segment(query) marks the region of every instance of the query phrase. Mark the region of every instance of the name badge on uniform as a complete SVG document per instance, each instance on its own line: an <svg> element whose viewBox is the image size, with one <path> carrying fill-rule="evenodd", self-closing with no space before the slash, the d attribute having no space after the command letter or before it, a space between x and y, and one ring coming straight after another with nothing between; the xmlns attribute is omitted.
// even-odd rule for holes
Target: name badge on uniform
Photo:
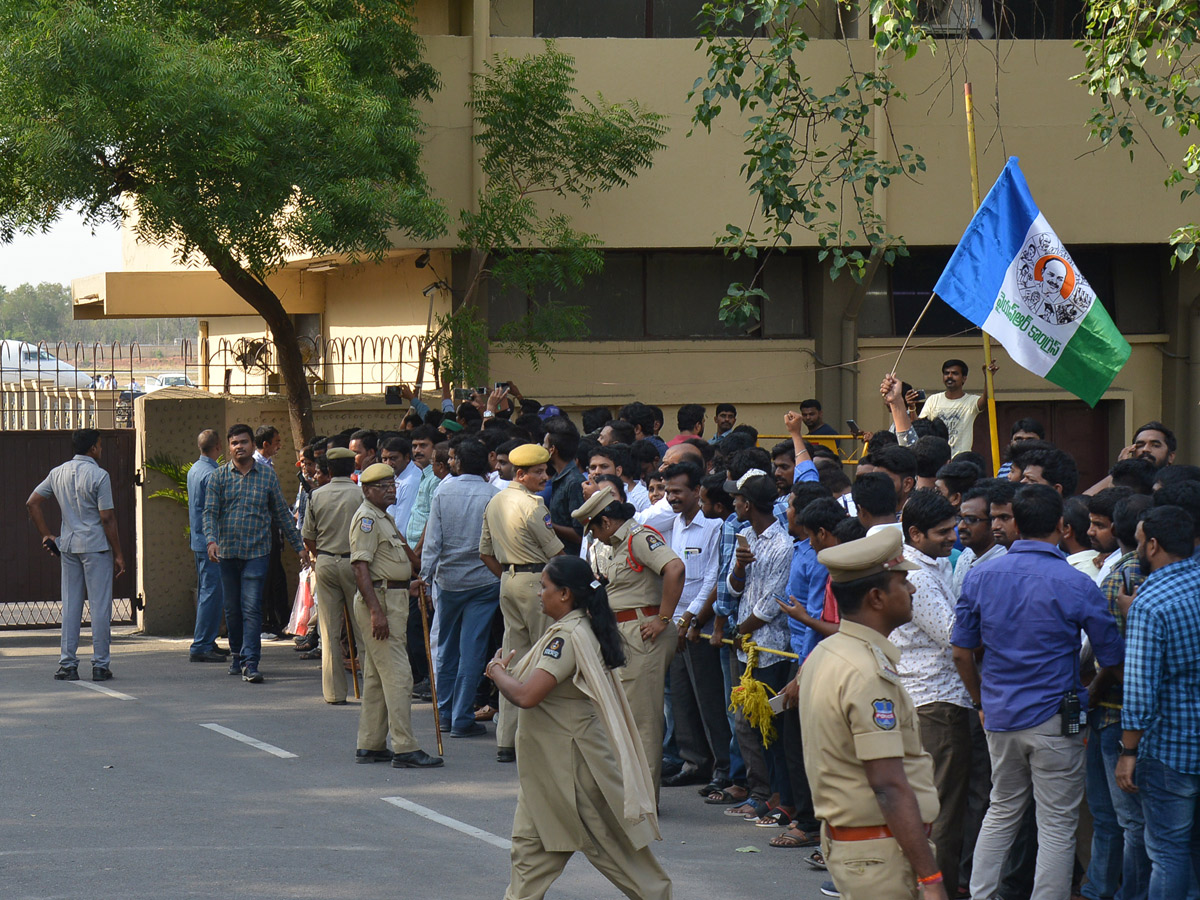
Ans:
<svg viewBox="0 0 1200 900"><path fill-rule="evenodd" d="M374 522L372 518L364 518L360 520L360 530L365 533L369 533L372 531Z"/></svg>
<svg viewBox="0 0 1200 900"><path fill-rule="evenodd" d="M554 659L560 659L564 643L563 638L557 636L547 645L543 652L543 656L550 657Z"/></svg>
<svg viewBox="0 0 1200 900"><path fill-rule="evenodd" d="M878 699L871 702L874 709L873 720L877 727L883 730L888 731L895 729L897 723L893 700L888 699Z"/></svg>

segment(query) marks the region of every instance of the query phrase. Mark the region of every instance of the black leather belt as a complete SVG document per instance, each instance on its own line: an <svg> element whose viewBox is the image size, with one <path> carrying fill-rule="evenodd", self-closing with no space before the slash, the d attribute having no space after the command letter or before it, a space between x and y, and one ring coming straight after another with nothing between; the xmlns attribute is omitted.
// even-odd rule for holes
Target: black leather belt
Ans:
<svg viewBox="0 0 1200 900"><path fill-rule="evenodd" d="M407 589L409 586L409 580L402 580L390 581L381 581L373 582L373 586L377 589L384 588L391 590Z"/></svg>
<svg viewBox="0 0 1200 900"><path fill-rule="evenodd" d="M511 573L539 573L544 569L545 563L539 563L537 564L513 564L506 566Z"/></svg>
<svg viewBox="0 0 1200 900"><path fill-rule="evenodd" d="M335 553L323 550L317 550L317 556L329 556L342 559L348 559L351 557L351 553Z"/></svg>

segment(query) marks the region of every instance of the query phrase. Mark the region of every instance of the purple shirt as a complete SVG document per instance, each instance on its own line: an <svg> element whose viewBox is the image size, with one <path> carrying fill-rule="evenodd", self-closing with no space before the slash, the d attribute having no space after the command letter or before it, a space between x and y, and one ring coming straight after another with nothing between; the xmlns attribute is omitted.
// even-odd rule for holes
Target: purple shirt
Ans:
<svg viewBox="0 0 1200 900"><path fill-rule="evenodd" d="M950 643L961 648L985 647L981 665L982 701L988 731L1010 732L1027 729L1045 722L1058 712L1065 691L1075 689L1083 708L1087 709L1087 694L1079 679L1080 630L1085 631L1092 642L1098 666L1119 666L1124 660L1123 642L1104 597L1092 579L1072 567L1058 548L1041 541L1017 540L1007 554L974 567L965 579Z"/></svg>

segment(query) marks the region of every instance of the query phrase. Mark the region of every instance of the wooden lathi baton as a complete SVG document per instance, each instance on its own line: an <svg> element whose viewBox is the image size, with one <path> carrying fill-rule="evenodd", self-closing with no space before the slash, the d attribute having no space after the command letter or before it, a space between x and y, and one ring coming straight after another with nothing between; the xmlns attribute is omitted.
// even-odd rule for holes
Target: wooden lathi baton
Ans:
<svg viewBox="0 0 1200 900"><path fill-rule="evenodd" d="M419 606L421 613L425 647L429 671L429 677L438 751L439 756L444 755L434 667L431 649L430 626L427 608L427 598L425 586L421 584L418 589L419 593Z"/></svg>
<svg viewBox="0 0 1200 900"><path fill-rule="evenodd" d="M352 678L354 686L354 695L356 700L361 700L361 693L359 680L359 676L352 622L349 608L343 603L343 608L349 653Z"/></svg>

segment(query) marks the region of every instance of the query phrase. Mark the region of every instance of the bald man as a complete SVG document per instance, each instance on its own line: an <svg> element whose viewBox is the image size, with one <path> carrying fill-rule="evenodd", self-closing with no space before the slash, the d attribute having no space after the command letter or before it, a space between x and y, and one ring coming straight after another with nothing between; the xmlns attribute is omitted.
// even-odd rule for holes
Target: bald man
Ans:
<svg viewBox="0 0 1200 900"><path fill-rule="evenodd" d="M665 496L635 515L635 521L663 533L665 529L669 529L676 515ZM692 443L680 443L668 448L662 457L660 472L669 466L687 460L701 467L702 471L705 469L702 452Z"/></svg>

